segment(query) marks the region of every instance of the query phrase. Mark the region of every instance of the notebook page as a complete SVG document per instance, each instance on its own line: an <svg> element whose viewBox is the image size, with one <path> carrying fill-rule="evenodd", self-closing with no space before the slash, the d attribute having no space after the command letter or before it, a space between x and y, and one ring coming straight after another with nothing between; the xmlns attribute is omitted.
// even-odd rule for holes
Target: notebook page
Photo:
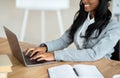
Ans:
<svg viewBox="0 0 120 78"><path fill-rule="evenodd" d="M86 65L82 64L78 64L73 66L77 73L79 77L80 78L104 78L104 77L97 68L96 66L92 65Z"/></svg>
<svg viewBox="0 0 120 78"><path fill-rule="evenodd" d="M50 78L78 78L74 71L72 66L68 65L59 65L61 66L57 66L49 68L48 67L48 71Z"/></svg>

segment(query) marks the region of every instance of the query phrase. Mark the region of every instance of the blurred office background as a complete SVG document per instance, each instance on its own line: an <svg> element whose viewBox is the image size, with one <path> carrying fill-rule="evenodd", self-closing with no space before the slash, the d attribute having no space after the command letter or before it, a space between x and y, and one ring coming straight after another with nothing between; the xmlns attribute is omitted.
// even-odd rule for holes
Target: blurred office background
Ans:
<svg viewBox="0 0 120 78"><path fill-rule="evenodd" d="M21 30L22 26L23 20L25 9L19 8L16 7L16 0L0 0L0 37L6 37L4 32L3 30L3 26L5 26L11 30L16 34L19 39L20 39ZM41 10L29 10L29 13L27 22L27 26L24 39L25 42L37 44L41 43ZM45 13L45 41L49 41L59 38L61 36L58 25L58 21L56 13L56 11L52 10L46 10ZM70 5L68 9L63 9L61 10L61 14L63 25L64 31L70 27L73 21L74 17L74 16L76 12L79 8L79 1L81 0L70 0L69 6ZM112 7L109 8L112 10ZM117 5L118 7L120 6L118 5ZM51 0L47 0L49 1ZM120 1L120 0L117 0L119 1Z"/></svg>
<svg viewBox="0 0 120 78"><path fill-rule="evenodd" d="M21 29L23 21L23 20L25 9L19 8L16 7L16 0L0 0L0 37L5 37L5 34L2 26L4 25L5 26L11 30L16 34L19 39L20 37ZM27 27L25 35L24 41L27 42L38 44L41 42L41 10L30 10L29 13L27 23ZM50 11L46 10L45 13L45 18L46 22L45 20L46 25L44 26L46 26L45 33L46 31L45 35L46 37L45 41L49 41L60 37L61 34L60 33L58 25L58 21L56 13L56 11L52 10ZM65 30L70 27L71 23L72 25L74 15L78 9L79 7L79 0L71 0L70 3L70 7L67 9L65 9L61 10L61 14L63 23L64 30Z"/></svg>

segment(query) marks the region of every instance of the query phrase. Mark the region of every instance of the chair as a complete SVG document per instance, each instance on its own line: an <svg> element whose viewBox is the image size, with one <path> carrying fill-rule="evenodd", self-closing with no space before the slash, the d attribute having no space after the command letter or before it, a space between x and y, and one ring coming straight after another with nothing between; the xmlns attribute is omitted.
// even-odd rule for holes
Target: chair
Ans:
<svg viewBox="0 0 120 78"><path fill-rule="evenodd" d="M120 9L119 11L120 7L120 0L113 0L112 3L113 1L112 6L113 6L112 9L113 16L115 16L119 23L120 21Z"/></svg>
<svg viewBox="0 0 120 78"><path fill-rule="evenodd" d="M120 61L120 39L114 48L115 50L112 54L112 55L111 59L114 60Z"/></svg>
<svg viewBox="0 0 120 78"><path fill-rule="evenodd" d="M45 11L48 10L55 10L56 11L59 25L58 25L60 30L60 34L62 35L64 31L63 28L62 20L61 13L61 9L68 9L69 7L69 0L16 0L16 7L19 8L25 9L25 11L24 15L22 28L20 37L20 41L24 41L25 33L27 26L26 27L27 23L28 15L30 10L41 10L41 20L42 18L41 23L41 37L42 35L41 39L42 37L41 41L44 42L45 42Z"/></svg>
<svg viewBox="0 0 120 78"><path fill-rule="evenodd" d="M115 16L116 17L118 22L120 22L120 10L117 9L120 9L120 0L115 0L111 1L113 2L112 6L113 4L112 12L114 17ZM114 48L115 50L113 54L112 55L111 59L116 60L120 60L120 39Z"/></svg>

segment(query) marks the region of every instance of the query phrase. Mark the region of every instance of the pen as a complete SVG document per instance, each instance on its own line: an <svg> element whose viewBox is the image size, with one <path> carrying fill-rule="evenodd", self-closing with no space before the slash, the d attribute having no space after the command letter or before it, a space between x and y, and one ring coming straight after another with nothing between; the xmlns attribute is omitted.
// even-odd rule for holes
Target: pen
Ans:
<svg viewBox="0 0 120 78"><path fill-rule="evenodd" d="M73 68L74 71L77 76L79 76L79 75L76 70L77 69Z"/></svg>

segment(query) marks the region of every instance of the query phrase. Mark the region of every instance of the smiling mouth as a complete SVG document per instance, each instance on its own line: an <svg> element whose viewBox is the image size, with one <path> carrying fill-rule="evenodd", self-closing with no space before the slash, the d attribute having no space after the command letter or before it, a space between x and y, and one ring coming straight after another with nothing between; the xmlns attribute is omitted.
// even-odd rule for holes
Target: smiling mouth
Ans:
<svg viewBox="0 0 120 78"><path fill-rule="evenodd" d="M88 4L84 4L84 7L87 8L91 5Z"/></svg>

